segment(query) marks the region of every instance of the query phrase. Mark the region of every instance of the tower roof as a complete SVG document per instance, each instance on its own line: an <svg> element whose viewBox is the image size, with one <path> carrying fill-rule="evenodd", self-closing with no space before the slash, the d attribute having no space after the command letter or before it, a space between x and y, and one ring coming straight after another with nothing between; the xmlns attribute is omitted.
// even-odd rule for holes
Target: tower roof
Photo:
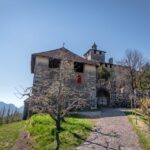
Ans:
<svg viewBox="0 0 150 150"><path fill-rule="evenodd" d="M93 45L92 44L92 49L98 50L97 49L97 44L96 46L95 41Z"/></svg>

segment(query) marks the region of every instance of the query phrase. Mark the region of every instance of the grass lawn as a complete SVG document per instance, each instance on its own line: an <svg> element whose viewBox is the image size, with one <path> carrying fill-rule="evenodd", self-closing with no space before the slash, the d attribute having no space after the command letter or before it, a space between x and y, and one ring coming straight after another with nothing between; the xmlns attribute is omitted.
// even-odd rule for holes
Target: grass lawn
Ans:
<svg viewBox="0 0 150 150"><path fill-rule="evenodd" d="M135 115L133 114L130 113L132 112L126 112L126 116L127 115L130 122L133 126L133 128L134 128L136 132L139 137L139 139L145 150L150 150L150 130L149 132L148 127L145 121L147 120L143 117L139 115L137 115L138 121L137 119L137 123L136 125Z"/></svg>
<svg viewBox="0 0 150 150"><path fill-rule="evenodd" d="M55 123L51 118L49 115L42 114L40 115L35 115L30 118L27 122L26 125L26 129L30 132L33 144L33 149L38 150L44 149L45 150L53 150L56 148L55 133ZM62 131L60 134L60 138L61 144L60 149L65 150L69 150L74 149L74 148L84 142L80 139L84 139L88 136L93 125L93 123L87 119L78 117L79 116L69 116L65 118L65 122L62 123Z"/></svg>
<svg viewBox="0 0 150 150"><path fill-rule="evenodd" d="M10 150L14 144L19 135L19 133L20 129L24 126L24 122L22 120L21 122L17 122L8 124L0 125L0 150Z"/></svg>

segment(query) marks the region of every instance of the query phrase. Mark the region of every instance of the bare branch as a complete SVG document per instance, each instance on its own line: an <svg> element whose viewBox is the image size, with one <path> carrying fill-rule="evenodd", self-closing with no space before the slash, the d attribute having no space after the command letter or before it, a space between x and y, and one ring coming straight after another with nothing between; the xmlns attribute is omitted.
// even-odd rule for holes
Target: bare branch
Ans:
<svg viewBox="0 0 150 150"><path fill-rule="evenodd" d="M20 91L16 88L15 89L16 92L14 93L17 98L20 99L25 98L23 97L28 97L28 98L32 96L32 87L29 87L25 89L24 88L20 88L22 89L22 92Z"/></svg>

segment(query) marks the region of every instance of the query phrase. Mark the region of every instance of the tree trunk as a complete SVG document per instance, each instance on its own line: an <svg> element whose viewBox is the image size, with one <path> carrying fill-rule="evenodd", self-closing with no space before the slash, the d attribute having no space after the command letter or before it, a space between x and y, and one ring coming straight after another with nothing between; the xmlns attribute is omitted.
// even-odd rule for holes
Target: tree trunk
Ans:
<svg viewBox="0 0 150 150"><path fill-rule="evenodd" d="M57 145L56 150L59 150L60 146L60 140L59 136L60 130L60 118L58 116L58 120L56 122L56 139Z"/></svg>

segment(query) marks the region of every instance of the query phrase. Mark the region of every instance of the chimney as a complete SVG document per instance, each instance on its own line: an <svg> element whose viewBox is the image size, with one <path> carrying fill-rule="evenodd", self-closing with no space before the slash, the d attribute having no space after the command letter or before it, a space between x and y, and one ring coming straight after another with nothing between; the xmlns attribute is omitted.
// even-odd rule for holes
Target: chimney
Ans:
<svg viewBox="0 0 150 150"><path fill-rule="evenodd" d="M113 58L109 58L109 64L113 64Z"/></svg>

